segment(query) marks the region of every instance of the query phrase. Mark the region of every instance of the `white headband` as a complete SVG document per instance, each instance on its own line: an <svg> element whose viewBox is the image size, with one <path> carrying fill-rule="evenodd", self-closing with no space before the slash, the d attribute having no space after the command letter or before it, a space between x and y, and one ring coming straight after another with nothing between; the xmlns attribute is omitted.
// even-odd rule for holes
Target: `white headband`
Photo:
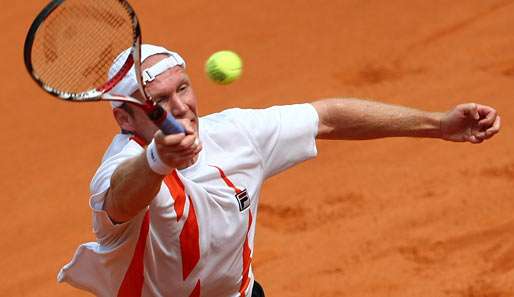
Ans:
<svg viewBox="0 0 514 297"><path fill-rule="evenodd" d="M173 52L170 52L170 56L162 60L150 67L142 71L143 83L145 86L149 82L153 81L156 77L171 68L178 66L183 66L185 69L185 63L183 59L177 54Z"/></svg>
<svg viewBox="0 0 514 297"><path fill-rule="evenodd" d="M144 84L150 82L167 70L175 66L181 66L185 68L186 64L182 57L177 53L167 50L166 48L148 44L143 44L141 47L141 63L145 61L148 57L159 54L169 55L169 57L162 60L150 67L142 71L143 81ZM129 96L138 90L138 86L134 66L132 67L122 80L110 91L113 94ZM131 49L129 48L118 55L111 66L109 73L109 79L113 77L119 70L130 53ZM113 108L121 106L123 102L115 101L110 101Z"/></svg>

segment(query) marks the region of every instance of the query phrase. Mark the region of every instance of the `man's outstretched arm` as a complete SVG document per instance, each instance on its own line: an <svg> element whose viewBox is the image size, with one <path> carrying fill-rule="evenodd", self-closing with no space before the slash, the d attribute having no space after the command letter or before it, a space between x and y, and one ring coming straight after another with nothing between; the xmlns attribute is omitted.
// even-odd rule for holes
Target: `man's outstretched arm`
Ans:
<svg viewBox="0 0 514 297"><path fill-rule="evenodd" d="M422 137L439 138L451 141L478 143L491 137L500 130L500 118L494 108L474 103L459 104L448 112L429 112L402 106L357 99L326 99L311 103L319 114L319 127L317 139L370 139L386 137Z"/></svg>

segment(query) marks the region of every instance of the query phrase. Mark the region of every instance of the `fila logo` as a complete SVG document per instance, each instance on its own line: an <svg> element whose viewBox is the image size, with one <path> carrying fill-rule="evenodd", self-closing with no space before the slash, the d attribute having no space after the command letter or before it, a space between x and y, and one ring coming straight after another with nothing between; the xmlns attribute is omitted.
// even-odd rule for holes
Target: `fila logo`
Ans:
<svg viewBox="0 0 514 297"><path fill-rule="evenodd" d="M239 204L239 209L240 211L244 211L246 209L250 206L250 198L248 194L246 189L244 189L238 193L235 194L235 196Z"/></svg>

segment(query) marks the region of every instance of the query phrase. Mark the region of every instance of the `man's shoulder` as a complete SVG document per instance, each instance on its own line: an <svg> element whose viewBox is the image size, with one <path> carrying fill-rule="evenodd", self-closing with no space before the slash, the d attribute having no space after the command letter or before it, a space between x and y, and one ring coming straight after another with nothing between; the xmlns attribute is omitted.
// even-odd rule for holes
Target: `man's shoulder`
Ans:
<svg viewBox="0 0 514 297"><path fill-rule="evenodd" d="M239 126L237 124L240 120L245 118L246 109L237 108L231 108L222 111L206 115L200 118L200 128L208 130L215 130L218 128L227 128Z"/></svg>
<svg viewBox="0 0 514 297"><path fill-rule="evenodd" d="M138 153L143 147L136 141L131 141L133 135L129 134L118 133L120 134L115 135L111 143L107 149L102 159L102 163L106 162L109 159L125 151L134 153Z"/></svg>
<svg viewBox="0 0 514 297"><path fill-rule="evenodd" d="M266 113L265 111L271 109L269 108L264 109L258 108L230 108L222 111L206 115L200 118L201 120L212 125L213 124L222 124L243 122L248 122L257 118L265 115Z"/></svg>
<svg viewBox="0 0 514 297"><path fill-rule="evenodd" d="M201 117L201 120L212 125L217 123L222 124L230 123L235 124L251 125L252 126L256 123L269 123L273 121L280 121L284 114L289 114L289 116L294 118L299 113L301 113L307 109L314 109L310 104L303 103L301 104L277 105L264 108L231 108Z"/></svg>
<svg viewBox="0 0 514 297"><path fill-rule="evenodd" d="M239 108L230 108L218 112L209 114L201 117L201 120L208 121L216 122L220 121L224 121L228 119L236 117L241 114L245 112L245 109Z"/></svg>
<svg viewBox="0 0 514 297"><path fill-rule="evenodd" d="M106 151L90 183L90 189L91 193L96 193L101 192L107 189L110 183L110 177L114 171L122 162L139 154L145 149L135 141L131 141L131 135L127 134L117 134Z"/></svg>

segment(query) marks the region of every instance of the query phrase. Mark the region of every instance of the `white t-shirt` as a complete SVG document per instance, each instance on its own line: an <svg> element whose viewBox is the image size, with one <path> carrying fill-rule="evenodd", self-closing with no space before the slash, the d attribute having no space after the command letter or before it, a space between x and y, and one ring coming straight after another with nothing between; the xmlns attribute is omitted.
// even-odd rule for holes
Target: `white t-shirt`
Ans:
<svg viewBox="0 0 514 297"><path fill-rule="evenodd" d="M165 178L159 192L149 206L128 222L114 225L102 209L105 195L109 187L112 173L122 162L144 152L144 148L130 136L120 134L115 137L91 183L91 196L90 203L93 213L93 230L98 241L83 244L78 248L72 261L63 267L58 275L58 281L68 283L102 297L124 296L143 297L191 297L200 296L231 297L251 295L254 279L251 267L256 221L260 191L265 179L316 155L315 139L319 120L315 109L308 103L256 110L231 109L199 119L199 134L203 147L198 160L194 165L183 170L176 171Z"/></svg>

